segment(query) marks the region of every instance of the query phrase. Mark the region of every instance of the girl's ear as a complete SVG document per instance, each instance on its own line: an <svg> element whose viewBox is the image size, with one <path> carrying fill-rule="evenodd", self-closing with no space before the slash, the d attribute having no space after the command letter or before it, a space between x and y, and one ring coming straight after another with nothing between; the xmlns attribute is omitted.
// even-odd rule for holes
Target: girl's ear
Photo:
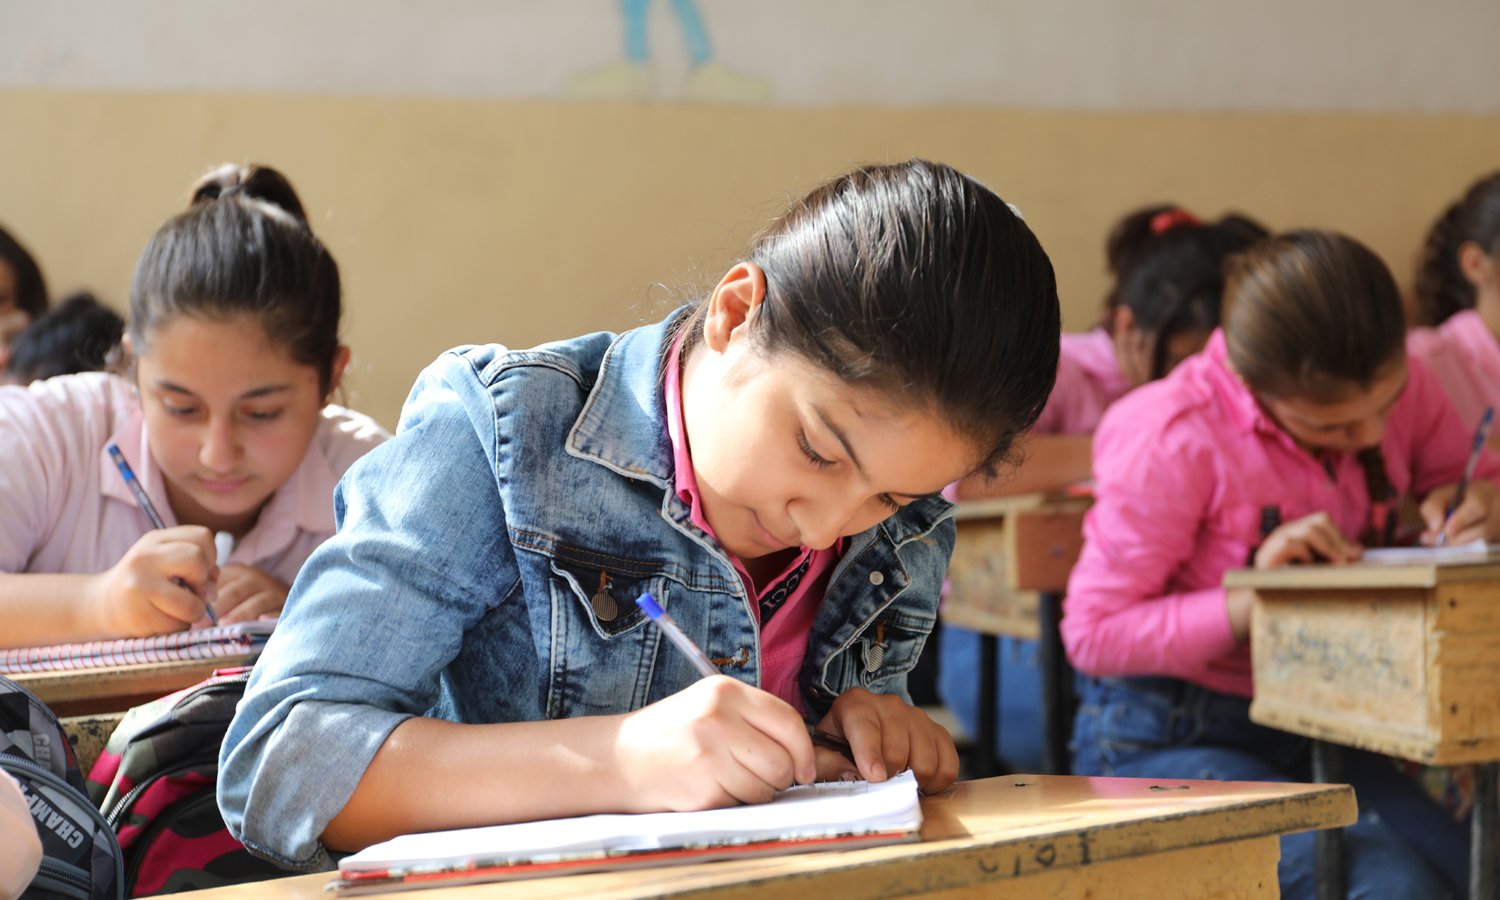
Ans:
<svg viewBox="0 0 1500 900"><path fill-rule="evenodd" d="M716 352L723 352L737 335L742 337L747 334L746 327L765 297L766 287L765 275L758 265L750 262L740 262L726 273L710 296L704 322L704 344Z"/></svg>
<svg viewBox="0 0 1500 900"><path fill-rule="evenodd" d="M351 357L351 349L345 345L340 345L336 351L331 370L331 375L328 389L323 400L323 406L328 405L332 400L333 396L340 386L342 377Z"/></svg>
<svg viewBox="0 0 1500 900"><path fill-rule="evenodd" d="M1459 267L1465 278L1477 289L1494 289L1500 281L1500 259L1490 255L1475 241L1467 241L1460 245L1458 252Z"/></svg>

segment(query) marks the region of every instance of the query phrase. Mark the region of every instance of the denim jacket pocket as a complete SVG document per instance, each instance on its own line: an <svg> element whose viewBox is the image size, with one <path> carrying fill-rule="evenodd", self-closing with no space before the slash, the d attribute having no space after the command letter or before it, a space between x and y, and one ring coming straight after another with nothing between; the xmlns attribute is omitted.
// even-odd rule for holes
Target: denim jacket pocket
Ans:
<svg viewBox="0 0 1500 900"><path fill-rule="evenodd" d="M927 631L914 628L903 616L886 614L879 617L859 637L853 657L859 672L861 686L878 693L893 693L889 686L890 679L900 679L904 685L904 678L916 665L927 636Z"/></svg>
<svg viewBox="0 0 1500 900"><path fill-rule="evenodd" d="M661 636L634 600L647 590L665 604L674 585L649 564L614 559L601 566L601 560L562 549L550 562L549 585L551 596L551 653L545 711L549 718L613 714L638 709L650 702L651 684Z"/></svg>

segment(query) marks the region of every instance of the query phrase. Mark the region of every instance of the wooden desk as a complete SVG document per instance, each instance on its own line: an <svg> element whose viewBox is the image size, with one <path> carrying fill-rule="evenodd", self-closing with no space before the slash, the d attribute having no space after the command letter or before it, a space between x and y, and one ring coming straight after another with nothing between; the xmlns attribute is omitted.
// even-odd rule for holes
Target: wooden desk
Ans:
<svg viewBox="0 0 1500 900"><path fill-rule="evenodd" d="M941 617L946 622L977 631L981 635L978 748L980 777L993 774L998 753L996 736L996 687L999 669L996 635L1007 635L1039 642L1038 660L1040 671L1044 769L1052 774L1066 774L1069 769L1068 749L1073 713L1072 672L1062 648L1059 631L1062 598L1072 568L1082 548L1082 519L1092 499L1039 494L962 503L956 511L957 537L948 573L950 586Z"/></svg>
<svg viewBox="0 0 1500 900"><path fill-rule="evenodd" d="M1239 570L1226 573L1224 586L1253 588L1251 642L1255 689L1249 717L1260 724L1319 739L1437 765L1483 763L1476 778L1471 896L1493 896L1495 875L1496 760L1500 760L1500 563L1464 565L1352 566L1308 565L1269 570ZM1328 780L1338 780L1337 760L1319 748L1314 768L1330 767Z"/></svg>
<svg viewBox="0 0 1500 900"><path fill-rule="evenodd" d="M209 677L214 670L246 665L253 661L254 656L237 656L212 659L39 673L15 674L6 676L32 691L60 717L84 716L124 711L194 684Z"/></svg>
<svg viewBox="0 0 1500 900"><path fill-rule="evenodd" d="M406 896L447 900L557 900L584 897L620 900L654 897L730 898L812 896L824 900L921 895L953 900L1000 896L1015 898L1153 900L1212 897L1234 900L1278 898L1277 868L1280 834L1351 824L1357 815L1352 789L1332 786L1049 776L1012 776L959 784L948 793L923 799L925 819L922 843L870 849L436 889ZM193 900L328 900L322 889L332 876L324 873L195 892Z"/></svg>

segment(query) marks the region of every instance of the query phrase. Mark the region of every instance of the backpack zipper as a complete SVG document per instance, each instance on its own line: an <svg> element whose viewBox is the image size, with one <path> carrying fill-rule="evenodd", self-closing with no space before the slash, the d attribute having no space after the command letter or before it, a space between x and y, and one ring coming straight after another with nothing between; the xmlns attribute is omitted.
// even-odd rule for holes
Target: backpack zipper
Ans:
<svg viewBox="0 0 1500 900"><path fill-rule="evenodd" d="M89 875L80 868L43 857L33 884L48 890L63 893L81 900L88 900L92 892L92 881Z"/></svg>
<svg viewBox="0 0 1500 900"><path fill-rule="evenodd" d="M83 801L77 804L92 818L96 827L100 825L113 849L116 880L116 896L122 900L125 896L123 856L112 826L85 796L79 795L78 791L50 770L29 759L10 756L0 756L0 769L18 770L29 778L33 778L53 788L71 795L76 795Z"/></svg>
<svg viewBox="0 0 1500 900"><path fill-rule="evenodd" d="M107 822L112 832L117 832L121 821L142 793L160 780L180 774L184 771L206 763L217 763L218 757L216 752L213 756L201 755L180 763L172 768L154 775L135 787L119 801L109 815Z"/></svg>

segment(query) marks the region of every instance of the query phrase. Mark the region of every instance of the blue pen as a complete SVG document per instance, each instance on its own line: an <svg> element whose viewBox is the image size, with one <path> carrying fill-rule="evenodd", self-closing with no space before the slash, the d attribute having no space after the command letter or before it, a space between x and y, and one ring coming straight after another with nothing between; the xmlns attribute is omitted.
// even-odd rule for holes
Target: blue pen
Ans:
<svg viewBox="0 0 1500 900"><path fill-rule="evenodd" d="M160 530L166 527L132 469L115 443L109 443L106 448L136 500L139 507L155 529ZM219 626L219 619L210 602L205 598L204 605L208 616L213 625ZM171 581L187 590L192 590L183 579L174 577Z"/></svg>
<svg viewBox="0 0 1500 900"><path fill-rule="evenodd" d="M1456 493L1445 513L1443 528L1437 539L1436 546L1441 547L1445 545L1446 537L1446 526L1459 505L1463 502L1468 485L1478 464L1481 453L1486 443L1494 421L1495 411L1494 407L1487 407L1477 427L1470 455L1457 487Z"/></svg>
<svg viewBox="0 0 1500 900"><path fill-rule="evenodd" d="M684 653L700 674L706 677L721 674L720 670L662 609L650 593L646 592L638 598L637 604L679 650ZM853 760L852 748L847 742L807 723L806 727L812 742L843 753L848 759Z"/></svg>

